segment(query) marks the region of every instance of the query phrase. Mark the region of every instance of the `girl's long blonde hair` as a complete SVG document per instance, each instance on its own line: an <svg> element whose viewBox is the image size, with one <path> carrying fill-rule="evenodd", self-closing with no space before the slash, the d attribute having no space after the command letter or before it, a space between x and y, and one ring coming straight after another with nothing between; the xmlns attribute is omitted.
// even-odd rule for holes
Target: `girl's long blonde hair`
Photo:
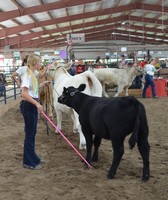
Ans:
<svg viewBox="0 0 168 200"><path fill-rule="evenodd" d="M39 55L35 54L30 54L28 57L27 61L27 65L28 67L26 72L29 76L30 74L32 78L32 82L33 88L32 88L35 93L36 91L37 85L38 83L36 78L34 74L31 69L31 67L35 66L37 63L37 62L41 61L41 57Z"/></svg>

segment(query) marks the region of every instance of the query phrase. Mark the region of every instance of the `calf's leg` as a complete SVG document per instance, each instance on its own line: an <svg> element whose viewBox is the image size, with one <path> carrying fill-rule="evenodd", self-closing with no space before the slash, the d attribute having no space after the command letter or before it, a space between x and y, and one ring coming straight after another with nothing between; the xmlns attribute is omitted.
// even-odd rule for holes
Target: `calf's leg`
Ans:
<svg viewBox="0 0 168 200"><path fill-rule="evenodd" d="M80 142L79 147L79 149L83 150L81 149L86 149L86 142L85 138L81 129L81 126L79 121L79 117L77 113L73 110L72 109L71 116L73 123L73 132L75 133L79 133Z"/></svg>
<svg viewBox="0 0 168 200"><path fill-rule="evenodd" d="M105 84L102 83L102 93L104 97L109 98L109 96L106 92L105 88Z"/></svg>
<svg viewBox="0 0 168 200"><path fill-rule="evenodd" d="M57 126L60 131L62 128L62 112L58 110L56 110L57 122ZM55 132L58 133L57 129Z"/></svg>
<svg viewBox="0 0 168 200"><path fill-rule="evenodd" d="M125 96L129 96L128 92L128 88L125 88Z"/></svg>
<svg viewBox="0 0 168 200"><path fill-rule="evenodd" d="M149 153L150 147L147 139L143 140L138 139L140 140L136 143L138 143L138 148L142 158L143 162L143 169L142 180L144 181L148 181L150 176L149 161Z"/></svg>
<svg viewBox="0 0 168 200"><path fill-rule="evenodd" d="M80 123L78 123L78 127L80 140L79 149L83 150L86 149L86 142L85 138L81 129L81 127Z"/></svg>
<svg viewBox="0 0 168 200"><path fill-rule="evenodd" d="M118 97L119 94L123 91L124 87L124 85L119 85L118 88L117 92L114 96L114 97Z"/></svg>
<svg viewBox="0 0 168 200"><path fill-rule="evenodd" d="M97 162L98 158L98 150L100 146L101 142L102 139L100 137L96 136L95 135L94 142L94 151L92 159L92 162Z"/></svg>
<svg viewBox="0 0 168 200"><path fill-rule="evenodd" d="M91 164L91 157L92 147L93 141L92 134L90 134L86 135L83 130L84 136L85 134L86 143L87 153L86 157L86 161L90 164ZM86 164L84 165L87 167L88 167Z"/></svg>
<svg viewBox="0 0 168 200"><path fill-rule="evenodd" d="M52 105L49 103L50 104L49 107L49 116L52 120L54 118L53 113Z"/></svg>
<svg viewBox="0 0 168 200"><path fill-rule="evenodd" d="M73 109L70 114L73 124L73 131L74 133L78 133L79 132L78 128L79 124L78 115Z"/></svg>
<svg viewBox="0 0 168 200"><path fill-rule="evenodd" d="M108 173L107 178L110 179L114 178L115 175L118 167L120 163L122 157L124 153L124 146L123 141L119 143L119 142L116 143L112 142L113 148L113 159L111 167Z"/></svg>

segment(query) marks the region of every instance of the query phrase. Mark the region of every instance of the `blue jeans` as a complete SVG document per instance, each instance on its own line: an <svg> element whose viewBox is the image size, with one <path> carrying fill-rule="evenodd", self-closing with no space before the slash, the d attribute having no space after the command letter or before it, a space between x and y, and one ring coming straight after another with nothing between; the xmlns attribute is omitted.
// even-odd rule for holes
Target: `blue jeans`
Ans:
<svg viewBox="0 0 168 200"><path fill-rule="evenodd" d="M24 131L25 131L24 149L23 156L23 164L28 165L33 167L37 166L40 162L40 159L35 152L35 138L37 125L38 115L37 107L34 105L28 102L29 101L22 100L20 104L20 109L22 113L24 119L25 125Z"/></svg>
<svg viewBox="0 0 168 200"><path fill-rule="evenodd" d="M3 96L5 91L5 85L4 84L0 84L0 96Z"/></svg>
<svg viewBox="0 0 168 200"><path fill-rule="evenodd" d="M142 95L142 97L146 97L146 91L150 84L152 91L153 98L154 97L156 96L155 86L153 76L146 74L145 77L145 82L146 80L145 84Z"/></svg>

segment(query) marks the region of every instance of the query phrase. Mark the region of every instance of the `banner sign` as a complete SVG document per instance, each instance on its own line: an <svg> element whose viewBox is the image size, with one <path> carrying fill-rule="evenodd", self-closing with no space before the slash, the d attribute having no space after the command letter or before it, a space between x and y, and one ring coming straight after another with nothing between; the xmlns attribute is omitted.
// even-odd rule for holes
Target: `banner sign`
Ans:
<svg viewBox="0 0 168 200"><path fill-rule="evenodd" d="M76 33L71 33L71 39L72 43L81 43L85 42L85 34L84 33L80 33L74 34ZM69 34L67 34L67 42L69 39Z"/></svg>
<svg viewBox="0 0 168 200"><path fill-rule="evenodd" d="M20 52L14 52L14 58L15 60L19 60L20 58Z"/></svg>
<svg viewBox="0 0 168 200"><path fill-rule="evenodd" d="M127 51L127 47L121 47L121 52Z"/></svg>

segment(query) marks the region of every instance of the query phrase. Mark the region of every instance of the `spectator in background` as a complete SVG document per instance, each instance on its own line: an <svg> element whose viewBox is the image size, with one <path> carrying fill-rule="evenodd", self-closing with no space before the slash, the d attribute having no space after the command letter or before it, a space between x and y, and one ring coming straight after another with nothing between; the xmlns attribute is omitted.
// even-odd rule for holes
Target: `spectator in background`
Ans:
<svg viewBox="0 0 168 200"><path fill-rule="evenodd" d="M89 61L88 64L87 70L94 72L94 65L92 61Z"/></svg>
<svg viewBox="0 0 168 200"><path fill-rule="evenodd" d="M160 62L159 58L155 58L155 60L156 64L154 65L156 69L159 69L160 69L161 65L161 60ZM157 76L160 77L160 73L159 70L156 72L158 72Z"/></svg>
<svg viewBox="0 0 168 200"><path fill-rule="evenodd" d="M72 64L70 69L69 72L73 77L76 73L76 71L75 60L72 60Z"/></svg>
<svg viewBox="0 0 168 200"><path fill-rule="evenodd" d="M96 68L104 68L104 64L103 66L102 64L99 60L96 64Z"/></svg>
<svg viewBox="0 0 168 200"><path fill-rule="evenodd" d="M159 58L155 58L155 65L154 65L156 69L159 69L161 65Z"/></svg>
<svg viewBox="0 0 168 200"><path fill-rule="evenodd" d="M140 65L143 69L147 63L148 65L148 59L149 58L145 57L144 60L143 59L140 63Z"/></svg>
<svg viewBox="0 0 168 200"><path fill-rule="evenodd" d="M3 96L6 89L5 86L7 83L5 77L6 76L2 73L0 73L0 97Z"/></svg>
<svg viewBox="0 0 168 200"><path fill-rule="evenodd" d="M77 63L76 64L76 74L79 74L85 71L85 65L82 59L79 59Z"/></svg>
<svg viewBox="0 0 168 200"><path fill-rule="evenodd" d="M22 66L26 66L27 64L27 60L29 55L27 55L23 58L22 62Z"/></svg>
<svg viewBox="0 0 168 200"><path fill-rule="evenodd" d="M100 59L101 59L99 55L96 59L95 63L98 64L96 63L100 63Z"/></svg>
<svg viewBox="0 0 168 200"><path fill-rule="evenodd" d="M142 96L144 98L146 98L146 91L149 86L150 85L152 89L152 92L153 98L157 98L155 87L154 80L154 76L155 72L157 72L162 68L157 69L155 68L155 64L159 61L156 59L152 59L150 63L151 64L146 64L144 69L145 71L145 84L143 89Z"/></svg>
<svg viewBox="0 0 168 200"><path fill-rule="evenodd" d="M104 68L104 64L100 61L100 57L99 55L96 59L96 64L95 68L99 69L100 68Z"/></svg>
<svg viewBox="0 0 168 200"><path fill-rule="evenodd" d="M168 60L166 59L162 61L161 66L163 68L164 68L168 67Z"/></svg>
<svg viewBox="0 0 168 200"><path fill-rule="evenodd" d="M133 83L134 88L136 89L140 89L142 87L142 83L141 79L143 78L143 75L137 75L134 80ZM133 62L132 67L139 66L140 66L140 61L139 63L138 59L135 59L134 64Z"/></svg>
<svg viewBox="0 0 168 200"><path fill-rule="evenodd" d="M168 69L168 59L165 59L166 66Z"/></svg>
<svg viewBox="0 0 168 200"><path fill-rule="evenodd" d="M119 67L120 69L124 69L128 68L128 61L125 60L125 55L122 55L121 57L121 61L119 63Z"/></svg>

